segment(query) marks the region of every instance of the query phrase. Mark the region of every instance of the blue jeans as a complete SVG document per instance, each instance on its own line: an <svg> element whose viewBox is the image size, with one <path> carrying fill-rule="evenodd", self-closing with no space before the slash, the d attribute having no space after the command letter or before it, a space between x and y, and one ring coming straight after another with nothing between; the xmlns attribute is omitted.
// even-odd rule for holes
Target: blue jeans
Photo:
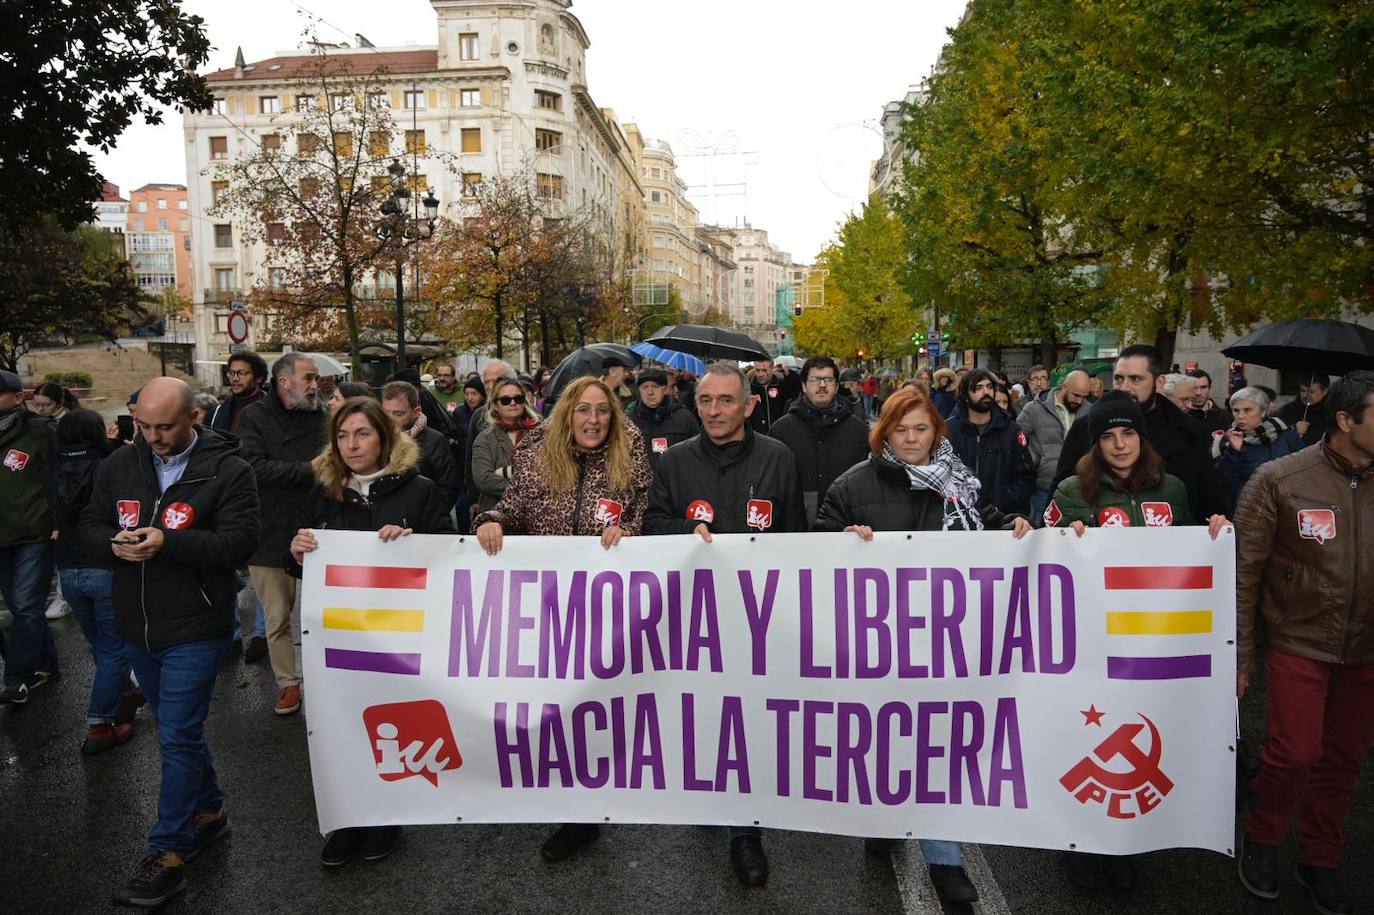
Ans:
<svg viewBox="0 0 1374 915"><path fill-rule="evenodd" d="M260 599L256 601L254 632L252 636L265 638L265 612ZM236 642L242 635L241 623L239 613L236 607L234 617L234 627L232 637ZM245 575L236 573L237 590L241 592L247 586L247 579Z"/></svg>
<svg viewBox="0 0 1374 915"><path fill-rule="evenodd" d="M920 850L928 865L939 865L962 866L963 862L960 846L957 842L942 840L933 840L919 839Z"/></svg>
<svg viewBox="0 0 1374 915"><path fill-rule="evenodd" d="M1052 493L1049 491L1036 489L1032 494L1030 502L1030 520L1035 528L1045 527L1044 514L1052 498Z"/></svg>
<svg viewBox="0 0 1374 915"><path fill-rule="evenodd" d="M13 615L10 637L4 648L4 683L30 682L36 672L54 672L58 670L58 661L54 643L45 615L46 605L54 570L54 543L50 540L40 542L0 548L0 593Z"/></svg>
<svg viewBox="0 0 1374 915"><path fill-rule="evenodd" d="M121 697L132 688L129 663L123 653L123 644L116 632L114 607L111 600L113 571L99 568L59 569L60 588L91 647L95 666L87 717L88 725L107 724L112 722Z"/></svg>
<svg viewBox="0 0 1374 915"><path fill-rule="evenodd" d="M125 640L122 648L143 690L156 719L162 761L157 823L149 833L148 853L171 851L184 855L193 840L192 816L221 810L225 798L218 784L204 730L217 672L228 651L228 640L208 640L179 644L153 653Z"/></svg>

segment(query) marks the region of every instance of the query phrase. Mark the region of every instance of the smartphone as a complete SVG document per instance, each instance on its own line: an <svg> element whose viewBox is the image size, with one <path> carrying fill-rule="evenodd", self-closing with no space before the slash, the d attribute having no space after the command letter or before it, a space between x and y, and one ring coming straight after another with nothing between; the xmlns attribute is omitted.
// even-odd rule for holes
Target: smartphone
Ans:
<svg viewBox="0 0 1374 915"><path fill-rule="evenodd" d="M130 442L134 439L134 423L131 415L125 414L116 416L116 423L121 441Z"/></svg>
<svg viewBox="0 0 1374 915"><path fill-rule="evenodd" d="M110 543L121 543L131 545L144 542L146 539L146 534L140 535L135 539L121 539L121 534L116 534L110 538Z"/></svg>

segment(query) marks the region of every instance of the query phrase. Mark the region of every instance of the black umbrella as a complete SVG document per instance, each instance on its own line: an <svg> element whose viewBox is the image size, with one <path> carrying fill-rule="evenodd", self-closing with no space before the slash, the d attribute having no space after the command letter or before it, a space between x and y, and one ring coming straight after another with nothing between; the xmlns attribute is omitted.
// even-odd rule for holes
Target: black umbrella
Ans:
<svg viewBox="0 0 1374 915"><path fill-rule="evenodd" d="M1224 355L1242 362L1287 371L1307 371L1330 375L1343 375L1358 369L1374 369L1374 330L1350 322L1320 319L1299 319L1276 323L1262 328L1244 337L1221 351Z"/></svg>
<svg viewBox="0 0 1374 915"><path fill-rule="evenodd" d="M771 359L771 355L756 341L744 334L709 325L680 324L667 326L659 329L644 341L665 349L686 353L710 360L716 359L741 361Z"/></svg>
<svg viewBox="0 0 1374 915"><path fill-rule="evenodd" d="M562 360L550 375L546 383L545 394L546 410L551 407L566 386L577 378L587 376L599 377L605 373L606 359L611 358L626 366L637 367L642 363L642 357L625 346L613 343L593 343L575 350Z"/></svg>

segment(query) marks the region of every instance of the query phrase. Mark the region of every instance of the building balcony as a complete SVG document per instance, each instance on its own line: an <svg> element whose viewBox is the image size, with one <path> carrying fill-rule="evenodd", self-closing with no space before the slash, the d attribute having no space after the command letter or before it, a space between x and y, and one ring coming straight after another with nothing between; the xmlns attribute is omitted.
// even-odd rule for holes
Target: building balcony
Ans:
<svg viewBox="0 0 1374 915"><path fill-rule="evenodd" d="M226 305L235 300L242 300L244 292L240 289L203 289L203 297L202 301L206 304L219 304Z"/></svg>

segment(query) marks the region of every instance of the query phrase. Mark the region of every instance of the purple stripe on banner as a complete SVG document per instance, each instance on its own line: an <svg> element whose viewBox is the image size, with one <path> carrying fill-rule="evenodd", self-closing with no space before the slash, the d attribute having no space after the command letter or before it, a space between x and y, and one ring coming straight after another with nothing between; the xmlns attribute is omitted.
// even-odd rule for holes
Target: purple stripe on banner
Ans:
<svg viewBox="0 0 1374 915"><path fill-rule="evenodd" d="M366 671L389 674L419 676L421 667L421 655L417 653L404 653L374 652L329 648L325 648L325 667L344 670Z"/></svg>
<svg viewBox="0 0 1374 915"><path fill-rule="evenodd" d="M1134 680L1155 680L1197 678L1206 678L1211 676L1211 655L1193 655L1168 657L1122 657L1108 656L1107 661L1107 675L1109 679Z"/></svg>

